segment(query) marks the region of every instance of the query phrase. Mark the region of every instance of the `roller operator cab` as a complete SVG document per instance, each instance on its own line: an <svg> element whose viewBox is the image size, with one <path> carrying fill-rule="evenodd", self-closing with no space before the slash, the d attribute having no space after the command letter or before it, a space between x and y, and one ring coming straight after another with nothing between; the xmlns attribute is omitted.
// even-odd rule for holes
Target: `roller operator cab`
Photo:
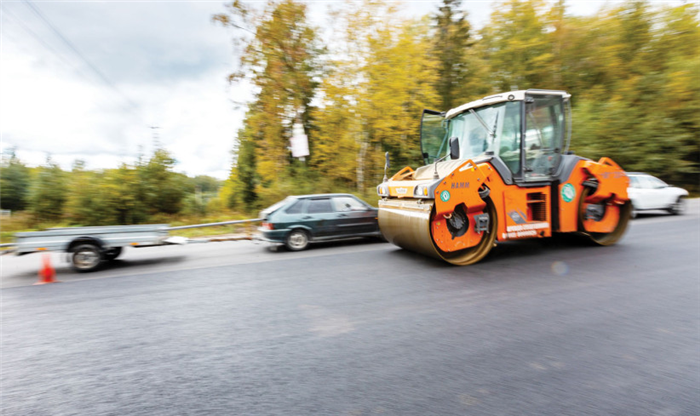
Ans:
<svg viewBox="0 0 700 416"><path fill-rule="evenodd" d="M554 232L576 232L588 235L596 244L609 245L618 241L626 230L631 210L627 189L629 181L624 171L613 161L604 157L596 162L568 153L571 132L569 94L563 91L527 90L494 95L461 106L446 112L425 110L422 117L420 145L425 165L415 170L405 167L377 187L379 202L379 226L384 236L395 245L442 259L456 265L468 265L481 260L498 241L551 237Z"/></svg>

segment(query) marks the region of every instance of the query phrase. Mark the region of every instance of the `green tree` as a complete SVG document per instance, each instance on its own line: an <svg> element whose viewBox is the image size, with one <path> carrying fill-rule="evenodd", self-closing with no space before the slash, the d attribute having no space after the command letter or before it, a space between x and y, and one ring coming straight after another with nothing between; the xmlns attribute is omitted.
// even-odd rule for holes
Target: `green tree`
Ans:
<svg viewBox="0 0 700 416"><path fill-rule="evenodd" d="M44 222L59 221L63 214L64 204L67 198L67 194L66 173L48 156L44 166L39 167L36 176L33 180L30 188L29 207L38 222Z"/></svg>
<svg viewBox="0 0 700 416"><path fill-rule="evenodd" d="M552 45L547 34L546 3L542 0L506 0L495 5L490 21L481 32L483 45L490 67L492 84L500 91L509 91L514 85L521 89L532 88L551 88L551 73L545 70L551 66L553 57Z"/></svg>
<svg viewBox="0 0 700 416"><path fill-rule="evenodd" d="M481 70L482 64L471 50L474 42L471 37L471 26L467 19L467 12L460 10L462 0L443 0L436 14L432 16L435 33L434 41L432 47L432 54L437 62L437 67L435 73L435 88L440 100L439 109L446 111L466 102L467 99L484 91L483 80L478 77L483 75Z"/></svg>
<svg viewBox="0 0 700 416"><path fill-rule="evenodd" d="M403 19L393 3L376 0L368 0L361 2L346 2L333 12L334 40L328 63L330 69L321 86L322 106L315 118L318 131L315 146L319 154L316 166L322 175L337 178L336 184L353 185L364 194L381 179L385 151L389 151L395 164L416 164L419 160L418 128L421 110L426 107L435 107L439 101L434 89L436 66L429 54L432 47L429 22L426 18L420 21Z"/></svg>
<svg viewBox="0 0 700 416"><path fill-rule="evenodd" d="M321 53L316 31L307 21L307 5L290 0L284 0L279 2L269 1L260 13L236 0L228 6L228 13L216 15L214 20L227 26L239 29L235 39L243 48L237 71L229 76L230 81L248 80L256 89L255 99L249 106L242 135L237 138L241 150L237 162L237 173L245 175L239 179L250 186L253 182L249 178L258 177L251 195L249 186L242 198L249 205L260 196L265 201L277 192L273 191L276 180L286 177L292 162L288 148L293 123L302 122L309 135L310 117L310 103L315 94L319 69L318 58ZM241 157L252 150L255 155L255 163ZM255 174L247 176L251 167L255 168Z"/></svg>
<svg viewBox="0 0 700 416"><path fill-rule="evenodd" d="M15 211L19 211L26 208L29 191L30 179L30 171L16 156L14 149L11 149L8 154L3 155L2 163L0 166L0 208Z"/></svg>
<svg viewBox="0 0 700 416"><path fill-rule="evenodd" d="M193 178L185 177L183 178L186 185L186 194L183 200L182 213L186 215L196 215L201 216L206 215L208 208L208 202L212 199L217 198L221 185L221 181L216 178L206 175L198 175Z"/></svg>
<svg viewBox="0 0 700 416"><path fill-rule="evenodd" d="M148 201L143 200L139 192L139 185L143 184L141 173L139 170L140 166L135 169L123 162L118 168L106 170L100 186L100 204L105 216L110 224L135 224L147 221L148 217L145 213ZM147 194L149 197L154 198L156 194Z"/></svg>
<svg viewBox="0 0 700 416"><path fill-rule="evenodd" d="M221 181L214 177L206 175L196 175L191 181L194 187L204 194L218 192L221 185Z"/></svg>
<svg viewBox="0 0 700 416"><path fill-rule="evenodd" d="M138 194L149 211L153 214L157 213L174 214L179 212L182 206L182 201L185 195L186 182L183 176L172 171L176 163L168 151L162 148L157 148L151 157L148 161L137 166L137 172L139 180L139 185L134 187L134 194Z"/></svg>
<svg viewBox="0 0 700 416"><path fill-rule="evenodd" d="M627 170L646 171L678 184L685 184L696 190L698 186L698 164L700 156L700 126L697 113L700 108L700 66L697 58L700 46L697 6L686 5L653 11L645 2L632 1L610 8L601 10L594 21L589 22L593 32L602 36L587 58L587 62L595 62L596 69L589 65L591 78L584 78L580 87L583 91L574 110L574 147L587 157L611 156ZM603 57L594 61L594 56Z"/></svg>
<svg viewBox="0 0 700 416"><path fill-rule="evenodd" d="M239 162L236 171L234 191L235 195L240 196L240 200L248 210L254 208L257 201L257 195L256 190L260 180L257 171L257 160L254 141L244 139L241 144L239 156Z"/></svg>
<svg viewBox="0 0 700 416"><path fill-rule="evenodd" d="M239 209L247 211L251 211L257 207L258 195L256 190L260 182L259 174L257 172L257 163L255 140L255 133L250 127L249 123L252 117L249 112L249 116L245 119L243 128L239 130L237 139L238 143L233 153L234 162L229 177L225 182L220 191L219 196L227 207L233 209Z"/></svg>
<svg viewBox="0 0 700 416"><path fill-rule="evenodd" d="M660 15L661 24L654 33L652 42L654 54L650 59L654 62L663 62L664 85L663 94L653 111L664 110L658 113L664 120L673 122L679 144L684 149L682 158L675 163L677 169L666 178L675 183L687 183L697 191L700 191L700 116L700 67L700 21L698 17L700 10L697 4L687 4L679 6L664 8Z"/></svg>
<svg viewBox="0 0 700 416"><path fill-rule="evenodd" d="M78 225L97 225L108 224L112 218L109 217L102 204L102 191L101 187L102 177L100 173L85 170L85 163L81 160L75 160L72 171L67 175L69 184L68 189L64 215L70 223Z"/></svg>
<svg viewBox="0 0 700 416"><path fill-rule="evenodd" d="M370 188L380 181L383 170L383 151L389 151L392 159L397 166L422 164L419 141L420 116L423 109L435 107L440 100L433 86L435 70L435 63L427 53L431 46L430 30L427 20L402 22L400 26L387 33L381 33L370 41L372 52L369 56L365 70L371 85L366 94L369 110L366 116L369 137L374 148L373 157L367 171L372 172Z"/></svg>

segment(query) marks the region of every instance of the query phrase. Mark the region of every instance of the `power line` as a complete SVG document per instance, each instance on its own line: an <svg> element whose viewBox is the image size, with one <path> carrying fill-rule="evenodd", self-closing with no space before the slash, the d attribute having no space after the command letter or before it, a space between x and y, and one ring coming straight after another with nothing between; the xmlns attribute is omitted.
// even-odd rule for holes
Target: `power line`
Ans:
<svg viewBox="0 0 700 416"><path fill-rule="evenodd" d="M28 0L23 1L59 38L67 46L94 72L98 76L102 82L108 86L121 96L135 111L139 107L130 99L115 85L94 65L89 61L85 57L72 42L71 42L57 29L55 25L51 23L47 17L45 17L38 7L33 4Z"/></svg>
<svg viewBox="0 0 700 416"><path fill-rule="evenodd" d="M92 77L87 76L84 71L79 69L79 67L61 51L55 48L34 31L29 26L18 14L12 13L6 5L0 5L0 10L2 10L4 16L9 16L15 22L28 34L33 38L47 50L53 54L62 62L67 65L66 67L71 69L79 76L89 83L98 87L104 86Z"/></svg>
<svg viewBox="0 0 700 416"><path fill-rule="evenodd" d="M150 126L150 128L152 131L153 142L154 146L156 149L160 148L160 144L159 135L157 131L157 130L161 128L158 126Z"/></svg>
<svg viewBox="0 0 700 416"><path fill-rule="evenodd" d="M42 12L39 8L27 0L23 0L25 4L59 39L63 43L83 62L94 72L98 79L86 75L75 63L71 57L66 55L64 48L55 48L49 41L48 43L45 35L43 37L29 27L30 25L23 20L16 12L8 13L8 8L0 0L0 9L4 12L20 25L22 29L48 50L57 56L61 61L65 63L79 75L87 81L97 85L102 84L108 87L129 105L123 108L136 115L141 119L143 115L138 106L112 82L93 64L84 56L72 42L63 35L60 31ZM123 147L120 152L123 156L127 152ZM124 141L120 145L125 146ZM156 133L156 141L158 140Z"/></svg>
<svg viewBox="0 0 700 416"><path fill-rule="evenodd" d="M2 7L3 12L10 17L19 24L26 33L27 33L50 52L51 52L55 55L62 61L70 67L74 67L74 63L71 62L58 51L45 41L35 32L17 15L11 13L7 7ZM89 80L83 73L74 68L74 70L83 77Z"/></svg>

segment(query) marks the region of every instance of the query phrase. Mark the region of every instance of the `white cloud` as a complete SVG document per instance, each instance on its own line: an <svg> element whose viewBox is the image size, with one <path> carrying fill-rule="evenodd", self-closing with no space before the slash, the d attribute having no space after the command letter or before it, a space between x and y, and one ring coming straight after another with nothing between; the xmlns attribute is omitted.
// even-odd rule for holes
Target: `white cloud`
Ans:
<svg viewBox="0 0 700 416"><path fill-rule="evenodd" d="M105 83L51 31L47 25L22 4L11 4L10 12L3 15L0 79L0 130L3 149L16 146L18 156L30 165L43 164L48 154L65 168L69 168L75 159L83 159L91 169L112 168L123 162L133 162L140 150L147 154L152 150L152 126L159 126L160 141L179 162L175 169L192 175L205 174L226 178L231 164L230 152L236 132L241 123L242 111L235 111L231 100L250 93L229 86L225 80L234 60L228 31L211 23L211 15L224 9L220 3L40 3L40 10L101 74L111 82Z"/></svg>

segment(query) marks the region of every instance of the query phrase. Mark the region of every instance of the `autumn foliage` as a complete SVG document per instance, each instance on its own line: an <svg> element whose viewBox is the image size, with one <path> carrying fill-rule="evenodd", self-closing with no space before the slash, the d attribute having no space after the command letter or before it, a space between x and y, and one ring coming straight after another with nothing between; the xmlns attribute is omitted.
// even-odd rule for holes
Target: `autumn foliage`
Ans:
<svg viewBox="0 0 700 416"><path fill-rule="evenodd" d="M508 0L495 4L490 20L479 30L473 30L459 0L445 0L424 18L409 18L400 12L401 5L393 1L369 0L334 3L329 7L328 22L322 29L311 24L309 8L322 6L287 0L257 5L236 1L213 20L234 28L242 59L231 76L232 82L248 82L256 89L241 130L237 133L232 171L222 190L222 197L230 207L249 211L274 202L285 195L312 192L352 191L369 197L382 176L384 152L389 152L394 167L421 165L418 131L422 108L446 110L493 92L530 88L563 89L573 94L574 132L572 149L586 157L610 156L630 171L645 171L697 191L700 153L700 75L700 34L697 5L653 6L643 1L630 1L603 7L591 17L569 15L565 2ZM293 123L303 122L311 153L304 161L293 159L288 147Z"/></svg>

